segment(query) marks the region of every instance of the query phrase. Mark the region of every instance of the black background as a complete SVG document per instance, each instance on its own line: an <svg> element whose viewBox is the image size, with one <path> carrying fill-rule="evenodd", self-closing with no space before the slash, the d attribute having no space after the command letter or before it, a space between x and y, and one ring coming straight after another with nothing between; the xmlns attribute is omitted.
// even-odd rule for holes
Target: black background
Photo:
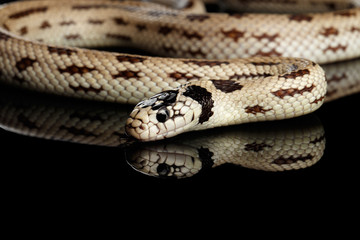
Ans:
<svg viewBox="0 0 360 240"><path fill-rule="evenodd" d="M77 209L89 217L94 209L113 212L119 219L124 210L138 211L147 216L159 216L165 219L177 216L190 217L200 209L206 212L217 209L221 212L241 212L250 208L259 210L272 209L287 209L293 211L310 206L314 206L320 209L325 208L325 203L341 212L351 212L353 204L357 199L359 176L359 121L358 106L360 95L356 94L326 104L314 113L324 125L326 138L326 148L323 158L315 165L306 169L281 173L271 173L253 170L231 165L223 165L191 178L179 180L148 177L133 170L125 161L123 151L116 148L89 146L71 143L51 141L19 135L0 129L0 135L2 158L3 194L8 202L15 203L19 209L36 214L35 208L45 209L48 207L59 214Z"/></svg>

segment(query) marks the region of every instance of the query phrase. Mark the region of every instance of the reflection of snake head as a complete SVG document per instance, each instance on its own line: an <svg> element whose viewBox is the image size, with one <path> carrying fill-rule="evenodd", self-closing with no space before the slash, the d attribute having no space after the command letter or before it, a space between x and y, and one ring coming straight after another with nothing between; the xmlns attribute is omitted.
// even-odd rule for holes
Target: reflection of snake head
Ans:
<svg viewBox="0 0 360 240"><path fill-rule="evenodd" d="M196 174L200 171L212 166L213 162L211 159L211 155L205 153L207 153L206 149L198 149L190 147L173 144L161 145L150 147L145 147L139 150L129 152L127 160L130 165L136 170L147 175L159 177L166 177L185 178L190 177Z"/></svg>
<svg viewBox="0 0 360 240"><path fill-rule="evenodd" d="M197 123L203 106L192 98L186 95L189 91L189 86L186 91L182 88L174 90L165 91L154 96L137 104L126 123L126 129L127 133L139 140L146 141L158 140L174 136L178 134L186 131Z"/></svg>

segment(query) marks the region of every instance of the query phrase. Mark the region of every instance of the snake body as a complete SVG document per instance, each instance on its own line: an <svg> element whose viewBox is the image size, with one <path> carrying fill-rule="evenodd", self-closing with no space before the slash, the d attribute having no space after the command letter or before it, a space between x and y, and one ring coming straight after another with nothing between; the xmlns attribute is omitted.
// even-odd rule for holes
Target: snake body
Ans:
<svg viewBox="0 0 360 240"><path fill-rule="evenodd" d="M360 8L324 13L302 14L219 14L184 12L149 3L101 1L55 1L43 0L11 3L0 8L0 76L11 84L41 91L74 97L134 104L146 98L136 106L127 123L127 133L143 141L162 139L182 132L253 121L290 118L312 112L321 106L326 92L326 83L323 70L315 62L322 63L348 59L360 56ZM157 54L183 58L171 58L149 57L84 49L79 47L120 45L139 47Z"/></svg>

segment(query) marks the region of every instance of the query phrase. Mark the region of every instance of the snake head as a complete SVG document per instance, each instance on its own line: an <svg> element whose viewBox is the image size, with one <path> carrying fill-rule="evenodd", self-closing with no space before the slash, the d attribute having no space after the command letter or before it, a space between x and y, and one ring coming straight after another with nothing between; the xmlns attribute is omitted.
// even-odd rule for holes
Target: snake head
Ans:
<svg viewBox="0 0 360 240"><path fill-rule="evenodd" d="M162 142L155 145L143 145L134 149L128 150L126 155L128 164L137 171L150 176L164 178L174 178L178 179L191 177L200 172L204 167L205 171L209 166L213 166L211 162L203 162L203 159L199 155L198 149L185 145L173 143L164 143Z"/></svg>
<svg viewBox="0 0 360 240"><path fill-rule="evenodd" d="M128 134L141 141L149 141L165 139L179 134L186 131L198 123L199 116L201 112L201 105L196 101L184 95L184 89L180 88L174 90L165 91L158 94L137 104L131 113L126 123L126 131Z"/></svg>

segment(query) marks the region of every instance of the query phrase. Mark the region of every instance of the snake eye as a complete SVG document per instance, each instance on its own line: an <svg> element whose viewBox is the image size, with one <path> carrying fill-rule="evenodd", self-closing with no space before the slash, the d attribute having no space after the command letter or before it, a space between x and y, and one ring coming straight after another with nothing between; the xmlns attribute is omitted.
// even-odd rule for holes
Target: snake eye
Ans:
<svg viewBox="0 0 360 240"><path fill-rule="evenodd" d="M156 115L156 119L160 122L164 123L169 117L170 113L169 115L169 112L166 107L159 109L158 113Z"/></svg>
<svg viewBox="0 0 360 240"><path fill-rule="evenodd" d="M170 166L166 165L168 164L163 163L161 164L159 164L157 168L157 173L158 171L159 176L167 176L170 172Z"/></svg>

